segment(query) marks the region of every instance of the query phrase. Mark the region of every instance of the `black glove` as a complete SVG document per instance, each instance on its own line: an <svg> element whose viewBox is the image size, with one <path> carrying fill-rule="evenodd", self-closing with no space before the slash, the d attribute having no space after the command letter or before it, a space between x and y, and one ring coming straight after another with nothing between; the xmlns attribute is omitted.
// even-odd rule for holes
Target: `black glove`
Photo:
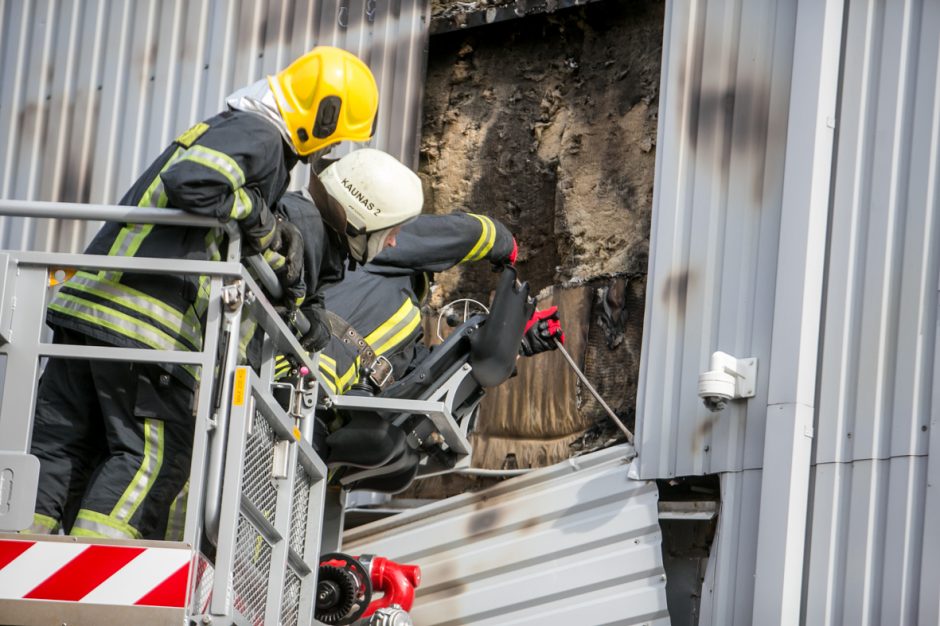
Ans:
<svg viewBox="0 0 940 626"><path fill-rule="evenodd" d="M300 338L301 345L307 352L317 352L326 347L330 340L331 332L328 325L323 319L320 309L314 306L305 306L299 312L306 317L310 324L309 330Z"/></svg>
<svg viewBox="0 0 940 626"><path fill-rule="evenodd" d="M239 222L239 226L243 233L247 244L247 248L256 253L261 253L271 245L277 224L277 219L267 206L261 206L257 212L257 216L252 215Z"/></svg>
<svg viewBox="0 0 940 626"><path fill-rule="evenodd" d="M305 297L305 288L302 282L304 258L303 238L299 229L293 224L279 216L274 215L265 207L260 214L259 220L250 226L243 226L243 230L250 248L255 252L259 253L276 275L280 284L285 291L285 299L287 303L294 303L295 309Z"/></svg>
<svg viewBox="0 0 940 626"><path fill-rule="evenodd" d="M554 339L558 339L560 343L564 343L565 337L562 330L556 306L547 309L536 311L527 323L521 346L521 351L525 356L529 356L557 348Z"/></svg>
<svg viewBox="0 0 940 626"><path fill-rule="evenodd" d="M298 306L305 295L305 289L302 281L304 264L303 238L299 229L293 224L287 221L278 219L271 240L270 246L262 252L262 256L275 273L282 287L288 292L293 292L294 297L292 301Z"/></svg>
<svg viewBox="0 0 940 626"><path fill-rule="evenodd" d="M492 270L497 273L501 272L508 266L514 266L518 255L518 244L513 236L513 247L509 256L505 259L497 261L491 260L492 266Z"/></svg>

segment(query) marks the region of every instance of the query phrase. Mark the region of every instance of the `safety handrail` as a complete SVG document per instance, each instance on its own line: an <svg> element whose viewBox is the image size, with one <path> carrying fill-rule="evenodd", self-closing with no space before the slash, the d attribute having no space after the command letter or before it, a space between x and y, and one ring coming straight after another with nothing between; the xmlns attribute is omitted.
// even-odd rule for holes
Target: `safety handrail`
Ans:
<svg viewBox="0 0 940 626"><path fill-rule="evenodd" d="M217 219L168 208L133 207L118 205L28 201L0 199L0 216L53 219L98 220L125 223L148 223L183 227L224 228L229 236L228 261L217 262L185 260L176 260L176 264L187 267L183 273L194 272L231 277L240 276L247 293L259 295L263 292L241 264L234 264L239 258L241 234L235 222L223 222ZM27 251L15 253L18 262L45 265L52 256L58 265L65 267L115 266L123 269L147 273L166 270L149 267L154 259L147 257L120 258L76 253L39 253ZM273 337L280 350L297 354L320 384L321 392L332 397L330 390L323 385L318 369L291 332L265 297L251 299L260 325ZM218 528L219 494L212 494L212 488L221 491L219 486L224 465L223 452L227 438L227 418L219 415L207 465L206 482L209 488L204 505L204 518L207 529ZM249 266L267 295L277 298L284 294L275 274L258 254L242 259ZM119 349L100 348L100 353L84 354L82 358L117 358ZM47 351L57 352L56 356L78 358L65 348L50 345ZM178 354L161 352L149 356L165 358L167 362L181 361ZM303 318L293 322L299 331L306 332L310 324ZM304 427L304 436L312 438L312 422Z"/></svg>
<svg viewBox="0 0 940 626"><path fill-rule="evenodd" d="M123 206L123 205L90 204L63 202L31 201L0 199L0 215L19 217L61 219L96 220L137 223L203 227L225 226L219 219L198 215L175 209Z"/></svg>
<svg viewBox="0 0 940 626"><path fill-rule="evenodd" d="M0 215L31 218L91 220L212 228L217 227L225 228L229 237L230 246L229 259L235 258L240 248L240 231L231 221L225 222L213 217L197 215L178 209L141 207L118 205L0 199ZM275 274L259 255L249 255L243 259L255 273L261 285L275 301L283 297L284 292ZM311 323L298 310L294 324L301 334L307 333Z"/></svg>

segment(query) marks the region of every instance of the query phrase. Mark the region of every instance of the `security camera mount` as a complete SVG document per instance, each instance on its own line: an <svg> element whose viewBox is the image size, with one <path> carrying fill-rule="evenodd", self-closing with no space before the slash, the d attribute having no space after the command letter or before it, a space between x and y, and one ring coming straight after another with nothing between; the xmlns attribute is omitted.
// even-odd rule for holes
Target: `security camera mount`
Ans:
<svg viewBox="0 0 940 626"><path fill-rule="evenodd" d="M698 386L698 395L709 410L715 412L723 410L730 400L754 397L756 388L757 358L739 358L717 350L711 356L709 370L699 375Z"/></svg>

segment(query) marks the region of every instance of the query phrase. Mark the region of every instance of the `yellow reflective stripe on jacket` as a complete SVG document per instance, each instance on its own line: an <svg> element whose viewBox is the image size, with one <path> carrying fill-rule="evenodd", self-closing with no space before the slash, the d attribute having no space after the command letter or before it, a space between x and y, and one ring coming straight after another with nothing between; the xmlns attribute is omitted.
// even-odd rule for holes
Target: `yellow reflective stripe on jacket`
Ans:
<svg viewBox="0 0 940 626"><path fill-rule="evenodd" d="M292 368L291 362L283 355L280 354L275 357L274 378L275 380L279 380L288 374Z"/></svg>
<svg viewBox="0 0 940 626"><path fill-rule="evenodd" d="M366 341L377 355L383 354L393 349L419 325L421 320L420 311L410 299L406 299L396 313L365 338Z"/></svg>
<svg viewBox="0 0 940 626"><path fill-rule="evenodd" d="M199 122L180 135L175 141L183 146L188 148L206 132L209 130L210 126L204 122Z"/></svg>
<svg viewBox="0 0 940 626"><path fill-rule="evenodd" d="M319 368L324 377L327 384L333 392L341 394L348 390L348 388L358 381L358 372L361 361L358 356L342 376L338 375L334 368L324 362L324 355L321 354Z"/></svg>
<svg viewBox="0 0 940 626"><path fill-rule="evenodd" d="M267 265L274 271L281 269L286 264L286 258L279 253L268 249L263 252L262 256Z"/></svg>
<svg viewBox="0 0 940 626"><path fill-rule="evenodd" d="M381 355L394 349L408 337L419 325L421 321L420 314L413 317L402 326L400 330L387 341L375 350L377 355Z"/></svg>
<svg viewBox="0 0 940 626"><path fill-rule="evenodd" d="M321 362L319 366L321 373L323 376L323 382L334 394L338 393L337 386L339 381L334 372L332 372Z"/></svg>
<svg viewBox="0 0 940 626"><path fill-rule="evenodd" d="M180 343L160 329L149 325L143 321L95 302L87 301L69 294L60 293L53 303L49 305L49 309L107 329L135 340L153 349L191 351L188 347ZM199 378L197 367L188 364L179 365L195 379Z"/></svg>
<svg viewBox="0 0 940 626"><path fill-rule="evenodd" d="M466 214L476 219L481 222L482 230L481 234L475 245L471 250L460 262L476 261L484 258L492 249L495 243L496 237L496 230L495 226L490 218L470 213Z"/></svg>
<svg viewBox="0 0 940 626"><path fill-rule="evenodd" d="M110 256L135 256L145 238L153 231L153 224L127 224L121 230L115 240L109 253ZM99 274L102 280L116 282L120 280L123 274L121 271L108 271L102 270Z"/></svg>
<svg viewBox="0 0 940 626"><path fill-rule="evenodd" d="M112 511L110 517L120 524L130 525L130 521L143 501L148 495L162 468L165 441L164 436L164 421L157 419L144 419L144 444L143 459L138 470Z"/></svg>
<svg viewBox="0 0 940 626"><path fill-rule="evenodd" d="M49 309L106 327L116 332L134 339L155 349L189 351L190 349L162 330L123 312L105 306L99 303L86 300L72 294L59 293Z"/></svg>
<svg viewBox="0 0 940 626"><path fill-rule="evenodd" d="M132 526L100 513L86 509L80 509L75 522L69 534L73 536L78 536L100 538L129 539L141 539L141 533Z"/></svg>
<svg viewBox="0 0 940 626"><path fill-rule="evenodd" d="M339 393L345 393L354 384L359 380L358 375L361 359L358 355L355 360L344 374L339 378L338 385Z"/></svg>
<svg viewBox="0 0 940 626"><path fill-rule="evenodd" d="M207 259L211 261L220 261L222 258L221 249L221 245L224 235L222 228L211 228L206 235L205 240L207 252Z"/></svg>
<svg viewBox="0 0 940 626"><path fill-rule="evenodd" d="M211 286L211 280L209 276L205 275L200 275L198 281L199 286L196 301L194 305L195 314L200 318L207 312ZM208 231L205 237L206 248L207 252L207 259L211 261L217 261L221 260L220 244L223 237L221 228L213 228Z"/></svg>
<svg viewBox="0 0 940 626"><path fill-rule="evenodd" d="M189 311L185 314L155 298L121 283L102 280L84 271L80 271L64 284L68 288L59 293L53 301L54 304L60 295L68 295L72 290L90 294L125 307L151 319L170 330L177 333L194 347L200 349L202 345L202 326L195 311ZM184 345L181 349L187 349Z"/></svg>
<svg viewBox="0 0 940 626"><path fill-rule="evenodd" d="M230 217L236 220L240 220L245 218L251 214L253 205L251 199L243 188L239 188L235 190L233 202L233 206L230 212Z"/></svg>
<svg viewBox="0 0 940 626"><path fill-rule="evenodd" d="M336 372L336 364L335 360L322 353L321 354L318 360L318 366L324 378L324 380L334 393L338 393L339 385L339 378Z"/></svg>
<svg viewBox="0 0 940 626"><path fill-rule="evenodd" d="M153 230L153 224L127 224L120 232L116 238L109 252L109 256L135 256L144 238Z"/></svg>
<svg viewBox="0 0 940 626"><path fill-rule="evenodd" d="M109 256L135 256L145 238L149 235L153 228L153 224L126 224L115 238L109 251ZM166 207L167 201L162 180L158 174L150 184L138 203L138 207L153 207L162 208ZM111 271L102 271L98 273L104 280L119 281L123 272ZM179 147L160 169L161 173L177 161L182 151Z"/></svg>
<svg viewBox="0 0 940 626"><path fill-rule="evenodd" d="M181 160L188 160L199 164L219 173L227 179L233 191L234 199L230 217L237 220L247 217L252 212L252 203L250 198L243 188L246 181L243 171L232 157L224 153L202 145L193 145L186 150L181 157Z"/></svg>

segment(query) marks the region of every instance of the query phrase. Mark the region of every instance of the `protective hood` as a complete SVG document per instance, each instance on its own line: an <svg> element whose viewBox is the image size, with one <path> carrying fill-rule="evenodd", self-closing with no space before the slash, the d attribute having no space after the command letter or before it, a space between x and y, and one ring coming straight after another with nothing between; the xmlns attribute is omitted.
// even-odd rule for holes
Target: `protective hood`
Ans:
<svg viewBox="0 0 940 626"><path fill-rule="evenodd" d="M385 247L385 242L389 232L395 228L395 226L366 234L355 236L347 236L348 243L351 255L357 262L364 265L374 259Z"/></svg>
<svg viewBox="0 0 940 626"><path fill-rule="evenodd" d="M287 126L278 109L274 96L267 79L262 79L229 95L224 102L232 110L255 113L260 115L272 122L276 126L293 153L300 157L293 144Z"/></svg>

